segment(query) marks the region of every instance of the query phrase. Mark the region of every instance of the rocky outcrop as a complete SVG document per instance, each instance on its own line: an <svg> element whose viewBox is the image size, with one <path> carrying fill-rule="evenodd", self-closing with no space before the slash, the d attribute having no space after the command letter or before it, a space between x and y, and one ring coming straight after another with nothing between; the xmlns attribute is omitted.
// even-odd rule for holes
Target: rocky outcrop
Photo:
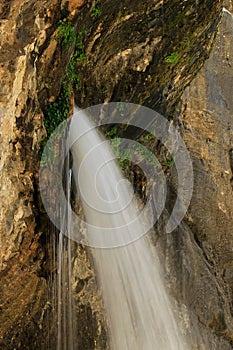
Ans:
<svg viewBox="0 0 233 350"><path fill-rule="evenodd" d="M176 126L180 131L192 158L194 177L194 188L191 203L187 214L179 229L169 235L164 235L163 230L167 217L162 218L158 226L158 238L156 243L166 258L164 262L165 269L169 276L168 280L173 294L181 304L180 311L186 321L187 330L193 329L190 335L192 343L204 349L231 349L233 336L232 297L232 233L232 176L231 153L233 141L233 110L231 94L232 84L232 37L233 19L231 14L225 11L221 22L215 44L210 56L196 77L186 89L182 97L182 110L180 116L174 119ZM171 205L177 183L175 168L169 170L168 178L171 186L168 209Z"/></svg>
<svg viewBox="0 0 233 350"><path fill-rule="evenodd" d="M230 13L224 12L215 45L210 57L206 62L202 70L186 90L183 99L183 111L180 119L183 137L192 157L195 183L193 195L187 219L188 224L193 233L196 243L201 249L216 287L211 289L211 295L207 304L209 284L206 279L203 284L205 290L204 294L202 312L205 317L199 316L202 323L207 324L214 328L217 333L223 334L230 339L232 344L233 334L232 305L233 277L232 273L233 249L232 235L233 213L232 161L233 129L233 107L231 94L233 77L232 68L233 64L232 55L232 42L233 18ZM199 298L198 307L201 305Z"/></svg>
<svg viewBox="0 0 233 350"><path fill-rule="evenodd" d="M233 64L232 55L232 39L233 18L230 13L224 12L216 42L212 54L201 71L185 92L183 99L183 111L181 119L183 126L183 136L193 157L194 171L196 184L190 209L189 224L194 223L196 238L209 260L210 264L214 265L217 274L221 275L232 288L233 277L232 272L232 242L231 235L233 222L232 211L233 206L232 167L233 121L233 108L231 92L233 77L232 68ZM198 222L198 217L203 219Z"/></svg>
<svg viewBox="0 0 233 350"><path fill-rule="evenodd" d="M149 1L139 2L125 1L118 4L112 0L96 1L33 1L11 0L0 5L1 30L0 131L1 150L0 169L1 194L0 239L1 252L0 271L0 348L5 349L45 349L54 347L54 333L49 334L50 322L54 322L50 299L47 289L51 267L49 254L51 247L46 241L48 226L40 202L38 190L39 148L45 133L43 120L48 104L56 101L71 58L76 49L75 69L79 76L76 86L75 97L78 106L83 107L106 101L127 101L146 104L178 122L193 158L197 184L191 208L180 234L175 234L159 241L162 251L172 245L170 252L171 261L176 261L177 271L168 264L166 270L178 281L173 285L180 286L176 295L185 309L191 309L194 315L190 322L200 331L200 321L203 326L202 336L210 342L213 349L229 349L232 338L230 299L229 294L232 289L232 279L230 227L231 200L229 194L232 189L230 182L231 174L231 150L229 146L232 141L226 121L220 121L203 99L195 99L197 81L191 85L184 98L182 114L179 118L179 99L185 88L192 80L208 56L213 43L220 18L221 1L172 1ZM77 255L77 308L79 331L79 345L84 349L105 347L106 330L100 328L98 311L101 307L100 301L93 302L92 296L98 293L93 275L86 274L90 263L84 250ZM59 33L59 20L65 18L71 22L76 36L79 40L78 53L74 43L63 45ZM208 95L206 87L202 82L198 95ZM198 337L194 343L205 349L203 345ZM209 291L212 297L206 309ZM203 74L196 79L203 82ZM189 266L196 266L190 274ZM219 148L219 143L223 145L223 149Z"/></svg>
<svg viewBox="0 0 233 350"><path fill-rule="evenodd" d="M76 94L76 100L79 106L86 107L106 101L128 101L146 105L168 115L173 113L178 99L181 95L186 85L188 85L209 54L215 35L219 19L219 11L222 1L204 1L197 3L193 1L184 2L180 1L158 1L154 2L146 1L142 3L126 1L115 8L110 0L104 3L101 15L94 20L84 12L83 20L77 24L79 31L85 25L87 29L84 38L87 48L88 59L86 63L78 66L82 79L82 88Z"/></svg>
<svg viewBox="0 0 233 350"><path fill-rule="evenodd" d="M0 180L1 186L0 201L1 205L0 226L0 247L1 251L0 266L0 348L5 349L25 349L30 348L39 349L46 348L46 333L43 328L45 316L50 308L48 301L48 287L42 269L42 264L45 254L45 250L41 243L44 239L41 231L38 207L38 181L39 159L38 155L41 141L45 133L43 125L43 116L38 100L38 91L41 83L36 64L38 57L47 45L61 15L61 4L56 1L13 1L3 1L0 6L1 49L0 66L1 75L0 86L0 140L1 144L0 157Z"/></svg>

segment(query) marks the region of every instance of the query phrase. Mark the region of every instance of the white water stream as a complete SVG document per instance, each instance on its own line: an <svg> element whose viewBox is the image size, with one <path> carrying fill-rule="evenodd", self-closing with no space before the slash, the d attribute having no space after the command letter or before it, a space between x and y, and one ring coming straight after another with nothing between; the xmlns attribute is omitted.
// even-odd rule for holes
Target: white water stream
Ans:
<svg viewBox="0 0 233 350"><path fill-rule="evenodd" d="M92 248L97 276L102 292L104 305L109 323L110 341L111 350L187 350L177 325L165 287L160 275L159 262L154 249L148 237L144 234L144 225L132 200L132 190L127 181L123 177L116 162L109 146L102 138L84 113L76 110L77 118L72 120L70 127L70 143L73 144L71 150L73 158L73 174L78 185L86 219L90 227L86 235L90 235L90 246L106 246L106 236L108 246L112 244L112 248ZM128 242L142 235L142 237L125 246L123 242Z"/></svg>

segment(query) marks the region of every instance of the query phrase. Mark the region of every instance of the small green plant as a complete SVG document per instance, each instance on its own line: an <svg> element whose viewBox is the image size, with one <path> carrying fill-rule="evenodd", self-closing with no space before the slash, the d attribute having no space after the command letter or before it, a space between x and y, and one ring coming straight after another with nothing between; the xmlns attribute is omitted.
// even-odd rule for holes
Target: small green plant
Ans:
<svg viewBox="0 0 233 350"><path fill-rule="evenodd" d="M48 104L46 109L44 123L46 130L47 134L47 138L41 142L41 148L39 154L41 158L45 146L49 138L63 121L67 119L70 111L70 103L69 99L71 91L73 84L77 89L77 85L81 89L81 83L79 75L75 73L74 61L74 57L72 55L68 64L66 74L62 82L61 87L60 94L54 102ZM45 166L50 163L53 159L56 153L55 148L51 148L47 147L46 152L46 157L43 157L41 165Z"/></svg>
<svg viewBox="0 0 233 350"><path fill-rule="evenodd" d="M147 133L144 137L145 140L151 140L155 138L154 134L152 133Z"/></svg>
<svg viewBox="0 0 233 350"><path fill-rule="evenodd" d="M170 55L165 58L165 62L169 64L177 64L179 60L179 53L176 51L174 52Z"/></svg>
<svg viewBox="0 0 233 350"><path fill-rule="evenodd" d="M108 130L105 134L108 139L110 139L110 143L114 153L118 159L118 162L122 170L126 170L130 167L131 163L130 158L131 160L131 152L133 151L140 155L145 159L152 165L157 168L158 164L158 163L154 156L154 154L149 150L145 148L142 144L138 143L134 143L131 147L127 149L122 147L122 140L117 135L117 126L114 126ZM145 137L149 140L155 137L152 133L148 133Z"/></svg>
<svg viewBox="0 0 233 350"><path fill-rule="evenodd" d="M69 87L63 82L61 87L61 91L57 99L53 102L48 104L45 116L44 124L47 132L47 137L49 138L50 136L60 124L61 123L66 119L69 113L70 108L69 101L70 91L70 87Z"/></svg>
<svg viewBox="0 0 233 350"><path fill-rule="evenodd" d="M172 167L174 165L175 161L173 157L172 157L168 159L167 160L166 162L169 167Z"/></svg>
<svg viewBox="0 0 233 350"><path fill-rule="evenodd" d="M103 94L106 95L107 95L108 91L108 88L105 86L103 86L102 91Z"/></svg>
<svg viewBox="0 0 233 350"><path fill-rule="evenodd" d="M65 18L65 19L59 21L58 30L58 36L63 47L68 48L72 46L75 42L76 41L75 30L73 24Z"/></svg>
<svg viewBox="0 0 233 350"><path fill-rule="evenodd" d="M115 137L110 140L111 144L111 146L115 155L118 159L119 166L120 166L122 170L127 170L129 167L131 163L129 159L127 158L130 158L130 154L131 154L129 149L121 149L121 140L120 138L115 136Z"/></svg>
<svg viewBox="0 0 233 350"><path fill-rule="evenodd" d="M116 107L118 111L123 112L124 110L124 103L120 101L119 103L118 101Z"/></svg>
<svg viewBox="0 0 233 350"><path fill-rule="evenodd" d="M65 84L68 86L74 86L74 87L76 90L77 91L81 89L81 78L80 74L77 74L75 70L75 60L74 55L72 55L67 67L67 70L66 75L64 79Z"/></svg>
<svg viewBox="0 0 233 350"><path fill-rule="evenodd" d="M117 157L120 157L120 150L121 140L120 138L115 136L116 137L112 138L110 142L111 142L111 146L114 152Z"/></svg>
<svg viewBox="0 0 233 350"><path fill-rule="evenodd" d="M60 93L57 99L53 102L48 104L45 114L44 124L46 129L47 135L46 139L42 140L40 149L39 153L40 159L42 155L47 141L51 135L64 120L66 120L70 110L69 100L70 92L70 88L64 80L63 81ZM44 156L41 162L41 166L46 166L51 163L55 156L56 152L54 147L46 147L46 156Z"/></svg>
<svg viewBox="0 0 233 350"><path fill-rule="evenodd" d="M46 110L44 123L47 133L48 139L50 136L62 121L66 119L69 113L70 107L69 98L71 91L72 86L76 87L81 88L81 80L80 76L75 71L75 61L74 56L71 56L70 60L67 67L66 74L62 82L61 87L60 94L54 102L48 104Z"/></svg>
<svg viewBox="0 0 233 350"><path fill-rule="evenodd" d="M75 65L74 58L72 55L68 64L66 73L65 80L68 85L73 83L77 77L77 73L75 71Z"/></svg>
<svg viewBox="0 0 233 350"><path fill-rule="evenodd" d="M154 156L154 154L149 150L139 143L135 144L133 144L133 148L136 152L137 153L145 158L149 163L155 167L159 166L158 165L158 163Z"/></svg>
<svg viewBox="0 0 233 350"><path fill-rule="evenodd" d="M117 131L117 127L115 126L113 127L105 133L106 137L109 138L114 137L112 136L116 137Z"/></svg>
<svg viewBox="0 0 233 350"><path fill-rule="evenodd" d="M77 75L74 87L75 87L76 92L77 91L81 90L82 86L82 80L80 74L77 74Z"/></svg>
<svg viewBox="0 0 233 350"><path fill-rule="evenodd" d="M47 140L43 140L41 143L41 147L39 153L39 155L41 159L40 166L43 167L47 167L51 164L54 159L56 155L55 147L54 147L49 143L47 144ZM46 143L47 145L47 147L45 149ZM43 153L44 151L44 155ZM42 156L43 154L43 158Z"/></svg>
<svg viewBox="0 0 233 350"><path fill-rule="evenodd" d="M120 158L118 158L118 162L122 170L128 170L131 164L131 161L127 158L130 158L131 153L129 149L127 150L122 150L120 156Z"/></svg>
<svg viewBox="0 0 233 350"><path fill-rule="evenodd" d="M123 170L127 170L130 166L131 163L129 159L127 158L130 158L130 149L122 149L121 144L122 146L121 138L117 137L117 128L118 127L114 126L108 130L105 134L108 140L109 138L111 146L111 147L114 153L118 160L118 163L121 169Z"/></svg>
<svg viewBox="0 0 233 350"><path fill-rule="evenodd" d="M99 0L96 0L94 5L91 11L91 17L95 18L100 16L102 14L102 10L100 6L99 5Z"/></svg>
<svg viewBox="0 0 233 350"><path fill-rule="evenodd" d="M80 31L79 31L78 35L77 33L76 44L74 53L73 57L74 55L75 60L80 61L87 61L87 56L85 52L85 47L83 41L83 37L85 33L86 35L86 30L84 29Z"/></svg>

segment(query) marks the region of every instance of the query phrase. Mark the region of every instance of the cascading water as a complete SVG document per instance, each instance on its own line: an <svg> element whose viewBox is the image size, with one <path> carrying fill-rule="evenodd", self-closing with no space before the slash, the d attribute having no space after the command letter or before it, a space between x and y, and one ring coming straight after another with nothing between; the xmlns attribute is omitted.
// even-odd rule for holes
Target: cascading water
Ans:
<svg viewBox="0 0 233 350"><path fill-rule="evenodd" d="M91 246L99 248L92 248L97 276L102 290L103 300L109 324L110 346L112 350L187 350L188 346L184 343L176 322L159 270L159 263L152 245L148 237L144 235L145 226L132 199L132 190L128 183L124 180L108 143L104 141L84 112L75 110L77 118L71 121L69 141L73 158L73 175L77 184L84 209L88 230L87 235ZM100 248L106 246L106 238L108 248ZM134 236L142 238L135 240Z"/></svg>
<svg viewBox="0 0 233 350"><path fill-rule="evenodd" d="M75 347L75 335L74 331L75 325L74 305L72 293L71 279L72 273L72 244L71 240L67 238L70 234L71 222L70 212L65 202L64 208L61 204L61 211L60 215L62 219L62 225L58 240L58 248L57 265L58 269L57 284L57 302L58 300L57 311L58 324L57 335L57 350L73 350ZM66 183L65 191L67 195L67 202L70 203L71 174L71 170L69 168L69 156L65 163Z"/></svg>

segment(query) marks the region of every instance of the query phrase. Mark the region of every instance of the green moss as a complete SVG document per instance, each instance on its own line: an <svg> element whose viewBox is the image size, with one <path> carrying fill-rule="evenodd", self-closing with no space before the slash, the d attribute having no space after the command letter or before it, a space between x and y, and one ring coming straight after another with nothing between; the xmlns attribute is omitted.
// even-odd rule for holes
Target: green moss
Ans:
<svg viewBox="0 0 233 350"><path fill-rule="evenodd" d="M117 131L117 127L115 126L113 127L105 133L105 134L107 138L116 137Z"/></svg>
<svg viewBox="0 0 233 350"><path fill-rule="evenodd" d="M87 61L87 54L85 52L85 47L83 41L84 35L86 34L86 30L84 29L82 29L82 30L78 32L76 40L75 50L73 56L75 60L80 62L81 61Z"/></svg>
<svg viewBox="0 0 233 350"><path fill-rule="evenodd" d="M75 30L73 24L65 18L65 19L59 21L58 32L58 36L60 40L61 45L66 48L68 48L72 46L75 42L76 41Z"/></svg>
<svg viewBox="0 0 233 350"><path fill-rule="evenodd" d="M121 144L121 137L120 139L117 135L117 128L118 127L114 126L108 130L105 134L106 138L110 140L111 147L117 159L118 159L118 163L121 169L123 170L127 170L129 167L131 163L131 161L127 158L130 158L130 150L128 149L122 149Z"/></svg>
<svg viewBox="0 0 233 350"><path fill-rule="evenodd" d="M158 165L158 163L154 156L154 154L149 150L139 143L133 145L133 149L140 155L152 165L156 168Z"/></svg>
<svg viewBox="0 0 233 350"><path fill-rule="evenodd" d="M70 108L69 101L70 91L70 87L65 84L65 82L62 83L62 84L60 93L58 97L55 102L49 103L46 110L44 123L47 133L47 135L48 139L51 135L60 124L61 123L66 119L69 113Z"/></svg>
<svg viewBox="0 0 233 350"><path fill-rule="evenodd" d="M99 0L96 0L94 5L91 11L91 17L95 18L100 16L102 14L102 10L100 6L99 5Z"/></svg>
<svg viewBox="0 0 233 350"><path fill-rule="evenodd" d="M110 143L112 148L115 155L118 159L118 162L122 170L128 170L131 164L131 160L130 162L132 152L133 152L141 156L148 162L153 166L156 167L158 166L158 163L154 156L154 154L140 143L134 143L133 145L126 149L123 148L121 139L117 135L117 128L118 127L114 126L108 130L105 134L108 140L109 139L110 139ZM150 140L155 138L153 134L149 133L145 135L144 139L146 140Z"/></svg>
<svg viewBox="0 0 233 350"><path fill-rule="evenodd" d="M72 86L80 88L80 76L75 73L75 66L74 57L72 56L68 64L66 74L63 80L61 85L61 89L58 98L53 102L48 104L45 114L45 118L44 123L47 133L48 139L50 136L60 124L62 122L66 119L68 115L70 110L70 106L69 99L71 91Z"/></svg>
<svg viewBox="0 0 233 350"><path fill-rule="evenodd" d="M170 55L165 58L165 62L169 64L177 64L179 60L179 53L176 51L174 51L174 52L170 54Z"/></svg>
<svg viewBox="0 0 233 350"><path fill-rule="evenodd" d="M150 140L155 139L155 137L153 133L147 133L144 137L145 140Z"/></svg>
<svg viewBox="0 0 233 350"><path fill-rule="evenodd" d="M87 56L85 53L85 49L83 41L83 37L86 32L84 29L79 32L76 37L74 28L73 24L66 19L64 19L60 21L59 20L58 35L62 46L67 48L72 46L75 42L75 49L73 55L72 55L68 64L65 76L61 84L61 87L59 95L54 102L48 104L45 112L45 116L44 123L47 133L47 139L42 141L41 148L43 149L47 140L56 129L63 121L67 119L70 109L70 102L69 100L72 88L73 88L77 91L81 89L82 83L81 75L75 72L75 67L76 63L82 61L87 61Z"/></svg>
<svg viewBox="0 0 233 350"><path fill-rule="evenodd" d="M55 101L51 103L48 103L47 108L45 112L45 116L44 123L46 130L47 134L47 138L41 142L41 148L39 154L40 158L41 158L44 148L49 138L59 126L62 122L66 120L69 114L70 110L70 95L73 86L77 89L81 88L81 80L79 75L75 73L75 66L74 57L72 56L68 64L66 74L63 80L61 85L61 89L59 95ZM54 159L55 153L54 148L49 149L47 146L46 153L46 157L43 157L42 166L47 166Z"/></svg>
<svg viewBox="0 0 233 350"><path fill-rule="evenodd" d="M175 163L175 161L173 157L172 157L168 159L167 158L166 164L167 162L168 167L172 167Z"/></svg>

